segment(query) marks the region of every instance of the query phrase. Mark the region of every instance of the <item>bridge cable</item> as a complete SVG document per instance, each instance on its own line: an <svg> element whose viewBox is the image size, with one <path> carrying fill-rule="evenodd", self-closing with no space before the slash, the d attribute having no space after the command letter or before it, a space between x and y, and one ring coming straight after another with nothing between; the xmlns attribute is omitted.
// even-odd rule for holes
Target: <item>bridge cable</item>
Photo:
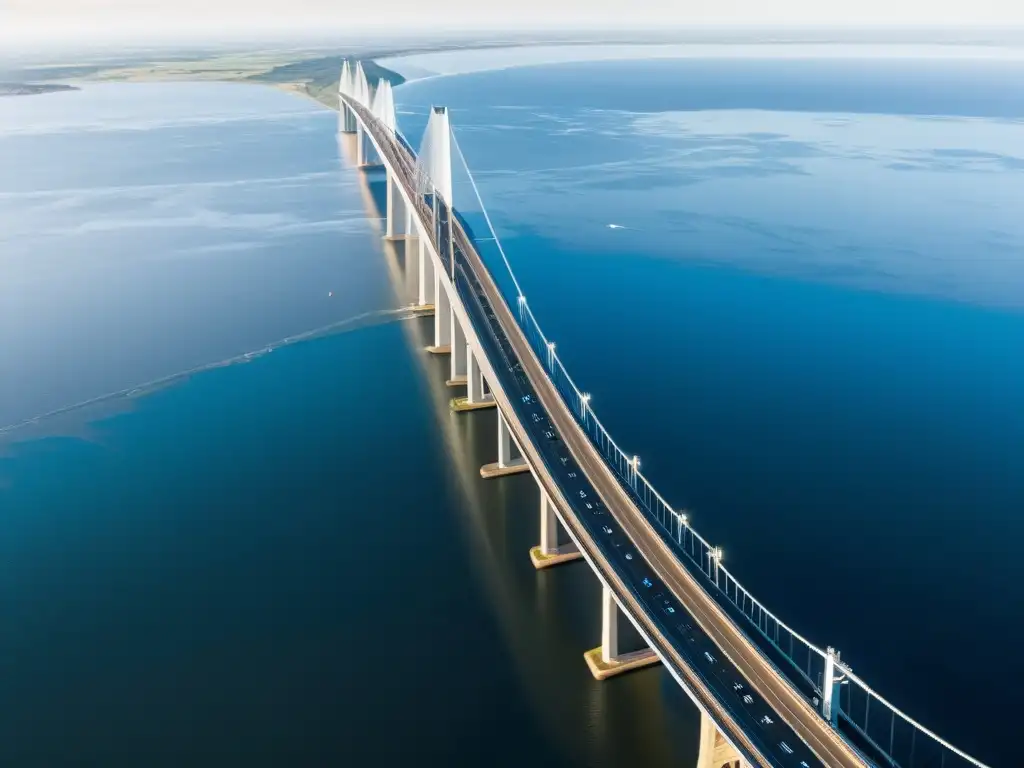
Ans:
<svg viewBox="0 0 1024 768"><path fill-rule="evenodd" d="M506 268L515 286L518 296L521 297L525 295L522 290L515 276L508 259L490 219L476 183L471 172L455 135L455 131L451 129L451 140L456 149L461 162L465 170L479 204L485 220L490 230Z"/></svg>

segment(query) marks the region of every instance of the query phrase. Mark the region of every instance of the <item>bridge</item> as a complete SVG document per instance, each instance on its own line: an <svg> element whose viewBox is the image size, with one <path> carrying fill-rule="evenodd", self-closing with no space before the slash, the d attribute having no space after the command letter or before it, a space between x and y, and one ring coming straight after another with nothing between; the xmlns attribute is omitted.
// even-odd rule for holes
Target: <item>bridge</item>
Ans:
<svg viewBox="0 0 1024 768"><path fill-rule="evenodd" d="M604 428L585 393L577 387L537 321L505 255L453 133L446 107L432 107L420 151L416 152L398 128L391 85L384 79L371 88L360 63L345 62L339 82L340 130L355 135L359 167L383 166L386 173L386 237L407 240L405 252L415 254L418 308L434 315L434 337L428 351L450 356L450 386L466 386L466 396L451 401L455 411L496 410L498 426L497 460L479 470L485 478L529 472L539 488L539 544L529 553L537 569L583 560L602 584L601 645L583 655L595 678L602 679L661 662L702 713L698 768L796 767L987 768L891 704L857 675L834 648L813 645L764 606L725 568L721 549L710 544L694 528L686 514L670 506L640 471L640 459L621 450ZM479 238L453 203L453 162L457 158L464 167L488 232ZM496 246L503 275L493 273L480 253L484 240Z"/></svg>

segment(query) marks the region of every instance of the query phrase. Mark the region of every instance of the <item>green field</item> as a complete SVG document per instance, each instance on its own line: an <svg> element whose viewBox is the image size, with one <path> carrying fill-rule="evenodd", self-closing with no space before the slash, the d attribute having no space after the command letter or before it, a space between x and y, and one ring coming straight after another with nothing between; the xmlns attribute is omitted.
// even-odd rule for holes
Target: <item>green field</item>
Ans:
<svg viewBox="0 0 1024 768"><path fill-rule="evenodd" d="M378 65L371 58L303 53L294 52L257 52L237 54L201 54L194 56L179 55L148 59L142 57L101 64L86 63L38 65L4 74L12 81L8 84L0 83L0 95L10 95L56 91L97 82L207 81L244 82L268 85L308 96L333 109L338 107L337 86L344 59L360 60L371 84L383 77L396 86L405 81L401 75Z"/></svg>

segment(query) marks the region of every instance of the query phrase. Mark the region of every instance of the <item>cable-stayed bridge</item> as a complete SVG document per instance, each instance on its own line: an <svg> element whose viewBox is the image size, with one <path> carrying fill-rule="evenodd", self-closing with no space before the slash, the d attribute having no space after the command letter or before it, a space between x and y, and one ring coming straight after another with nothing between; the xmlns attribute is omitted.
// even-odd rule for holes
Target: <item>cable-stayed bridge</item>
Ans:
<svg viewBox="0 0 1024 768"><path fill-rule="evenodd" d="M640 459L621 450L602 425L586 394L577 387L536 319L508 261L451 128L446 107L432 107L420 151L416 152L398 129L391 85L384 79L371 88L359 63L345 63L339 82L341 130L356 134L358 165L385 167L387 179L386 236L416 240L419 306L434 311L433 353L450 355L450 385L466 385L467 395L452 402L457 411L497 407L498 460L480 469L485 478L530 471L540 490L540 544L529 553L538 568L584 559L602 583L601 646L584 654L594 675L600 679L660 661L702 711L699 768L746 766L940 768L986 767L895 707L860 678L833 648L815 646L765 607L724 565L721 551L696 532L685 514L669 505L640 471ZM466 175L470 193L464 208L479 211L486 237L476 237L453 200L453 168ZM493 273L481 255L483 241L497 249L499 269Z"/></svg>

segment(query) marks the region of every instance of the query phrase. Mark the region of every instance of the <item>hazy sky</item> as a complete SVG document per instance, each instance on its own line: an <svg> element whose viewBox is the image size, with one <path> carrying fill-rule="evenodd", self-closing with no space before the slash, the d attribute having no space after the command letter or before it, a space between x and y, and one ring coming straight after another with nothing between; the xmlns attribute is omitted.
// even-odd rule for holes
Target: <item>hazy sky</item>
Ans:
<svg viewBox="0 0 1024 768"><path fill-rule="evenodd" d="M11 39L52 35L86 37L131 34L157 36L188 31L211 35L221 31L227 34L264 30L276 31L365 29L368 25L404 22L407 27L447 26L490 27L512 24L519 28L535 26L663 26L675 24L853 24L930 25L969 24L986 25L1024 24L1024 0L388 0L384 3L352 0L0 0L0 37ZM381 19L378 9L387 8L387 18Z"/></svg>

